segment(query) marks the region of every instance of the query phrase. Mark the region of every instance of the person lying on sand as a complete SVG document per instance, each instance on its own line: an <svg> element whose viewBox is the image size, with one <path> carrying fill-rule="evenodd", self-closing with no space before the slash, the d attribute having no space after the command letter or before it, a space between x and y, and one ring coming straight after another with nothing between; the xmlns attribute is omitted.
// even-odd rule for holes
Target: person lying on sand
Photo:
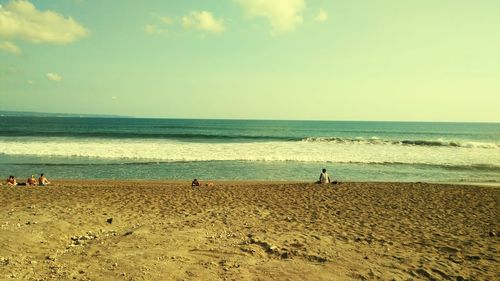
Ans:
<svg viewBox="0 0 500 281"><path fill-rule="evenodd" d="M43 173L42 173L39 178L38 181L40 186L45 186L50 184L50 183L46 177L45 177Z"/></svg>
<svg viewBox="0 0 500 281"><path fill-rule="evenodd" d="M7 180L7 185L10 186L16 186L18 184L14 176L11 175Z"/></svg>
<svg viewBox="0 0 500 281"><path fill-rule="evenodd" d="M26 184L30 186L35 186L37 185L37 181L34 175L31 176L31 177L27 179Z"/></svg>
<svg viewBox="0 0 500 281"><path fill-rule="evenodd" d="M203 186L203 184L196 179L195 178L192 182L191 186L194 187L198 187ZM209 182L204 185L205 186L208 187L213 187L215 183Z"/></svg>
<svg viewBox="0 0 500 281"><path fill-rule="evenodd" d="M17 182L16 178L14 176L10 176L8 180L7 181L7 185L12 186L26 186L27 184L28 183L18 182Z"/></svg>

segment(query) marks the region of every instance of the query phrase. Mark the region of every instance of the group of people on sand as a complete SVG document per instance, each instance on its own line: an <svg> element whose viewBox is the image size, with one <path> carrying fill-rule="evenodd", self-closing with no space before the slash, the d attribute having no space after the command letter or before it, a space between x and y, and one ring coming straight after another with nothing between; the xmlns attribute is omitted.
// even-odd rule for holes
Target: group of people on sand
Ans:
<svg viewBox="0 0 500 281"><path fill-rule="evenodd" d="M27 179L25 183L17 182L17 180L15 176L10 175L6 182L8 187L9 186L18 186L16 185L23 186L46 186L50 184L50 181L45 177L43 173L41 173L39 178L37 180L34 175Z"/></svg>

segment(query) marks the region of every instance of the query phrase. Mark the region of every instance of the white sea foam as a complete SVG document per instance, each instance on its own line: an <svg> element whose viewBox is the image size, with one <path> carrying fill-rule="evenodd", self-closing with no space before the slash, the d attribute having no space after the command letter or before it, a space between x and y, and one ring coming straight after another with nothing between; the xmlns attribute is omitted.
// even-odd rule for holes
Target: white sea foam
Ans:
<svg viewBox="0 0 500 281"><path fill-rule="evenodd" d="M394 163L417 164L450 165L500 165L500 148L489 149L478 147L467 148L450 146L384 145L373 145L369 142L340 142L333 145L328 142L307 141L299 142L264 142L242 143L196 143L178 142L166 140L142 140L126 139L116 140L110 139L30 138L0 138L0 154L15 156L71 157L78 157L108 159L122 159L126 161L223 161L230 160L253 161L298 161L302 162L367 163Z"/></svg>
<svg viewBox="0 0 500 281"><path fill-rule="evenodd" d="M372 144L397 145L430 146L447 146L451 147L474 148L484 148L493 149L500 148L500 143L488 142L461 141L447 140L443 139L431 140L387 140L381 139L377 137L367 138L358 137L356 138L350 139L335 137L312 137L301 140L304 142L318 142L341 143L349 143Z"/></svg>

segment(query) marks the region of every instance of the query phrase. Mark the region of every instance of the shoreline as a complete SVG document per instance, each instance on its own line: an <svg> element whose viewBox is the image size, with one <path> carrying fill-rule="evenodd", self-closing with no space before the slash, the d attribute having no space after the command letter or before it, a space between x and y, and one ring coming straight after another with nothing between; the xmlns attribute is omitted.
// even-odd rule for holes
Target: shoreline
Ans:
<svg viewBox="0 0 500 281"><path fill-rule="evenodd" d="M149 184L153 183L170 184L186 184L186 186L190 186L192 179L111 179L50 179L51 183L49 186L58 186L68 184L92 184L103 183L101 184L110 183L125 183L127 182L139 184ZM340 184L418 184L422 184L456 186L466 186L489 187L497 188L500 187L500 182L456 182L452 181L448 182L422 181L345 181L341 181ZM263 179L255 180L239 180L213 179L199 179L203 184L207 182L225 184L238 184L243 185L256 184L263 185L270 184L268 185L279 184L297 184L316 185L321 186L321 184L317 184L312 181L290 180L267 180ZM328 184L324 186L337 186L339 185ZM0 186L6 186L3 181ZM30 188L34 186L26 186ZM25 182L23 179L21 182Z"/></svg>
<svg viewBox="0 0 500 281"><path fill-rule="evenodd" d="M17 280L298 280L441 280L494 280L500 273L498 266L500 259L500 189L490 187L423 183L347 182L337 185L323 185L299 182L270 182L214 181L214 187L191 188L190 181L52 180L56 184L43 187L0 187L0 279Z"/></svg>

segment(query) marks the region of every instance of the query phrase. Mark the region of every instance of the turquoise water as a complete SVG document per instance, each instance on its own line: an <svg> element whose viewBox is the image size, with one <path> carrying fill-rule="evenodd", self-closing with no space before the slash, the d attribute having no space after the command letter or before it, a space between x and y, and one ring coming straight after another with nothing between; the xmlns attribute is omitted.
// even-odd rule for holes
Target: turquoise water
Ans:
<svg viewBox="0 0 500 281"><path fill-rule="evenodd" d="M500 182L500 123L440 123L392 122L302 121L214 120L99 118L5 117L0 117L0 176L17 175L20 179L43 171L51 178L159 179L191 179L195 177L204 179L279 180L316 180L321 168L326 168L334 178L344 181L427 181L450 182Z"/></svg>

